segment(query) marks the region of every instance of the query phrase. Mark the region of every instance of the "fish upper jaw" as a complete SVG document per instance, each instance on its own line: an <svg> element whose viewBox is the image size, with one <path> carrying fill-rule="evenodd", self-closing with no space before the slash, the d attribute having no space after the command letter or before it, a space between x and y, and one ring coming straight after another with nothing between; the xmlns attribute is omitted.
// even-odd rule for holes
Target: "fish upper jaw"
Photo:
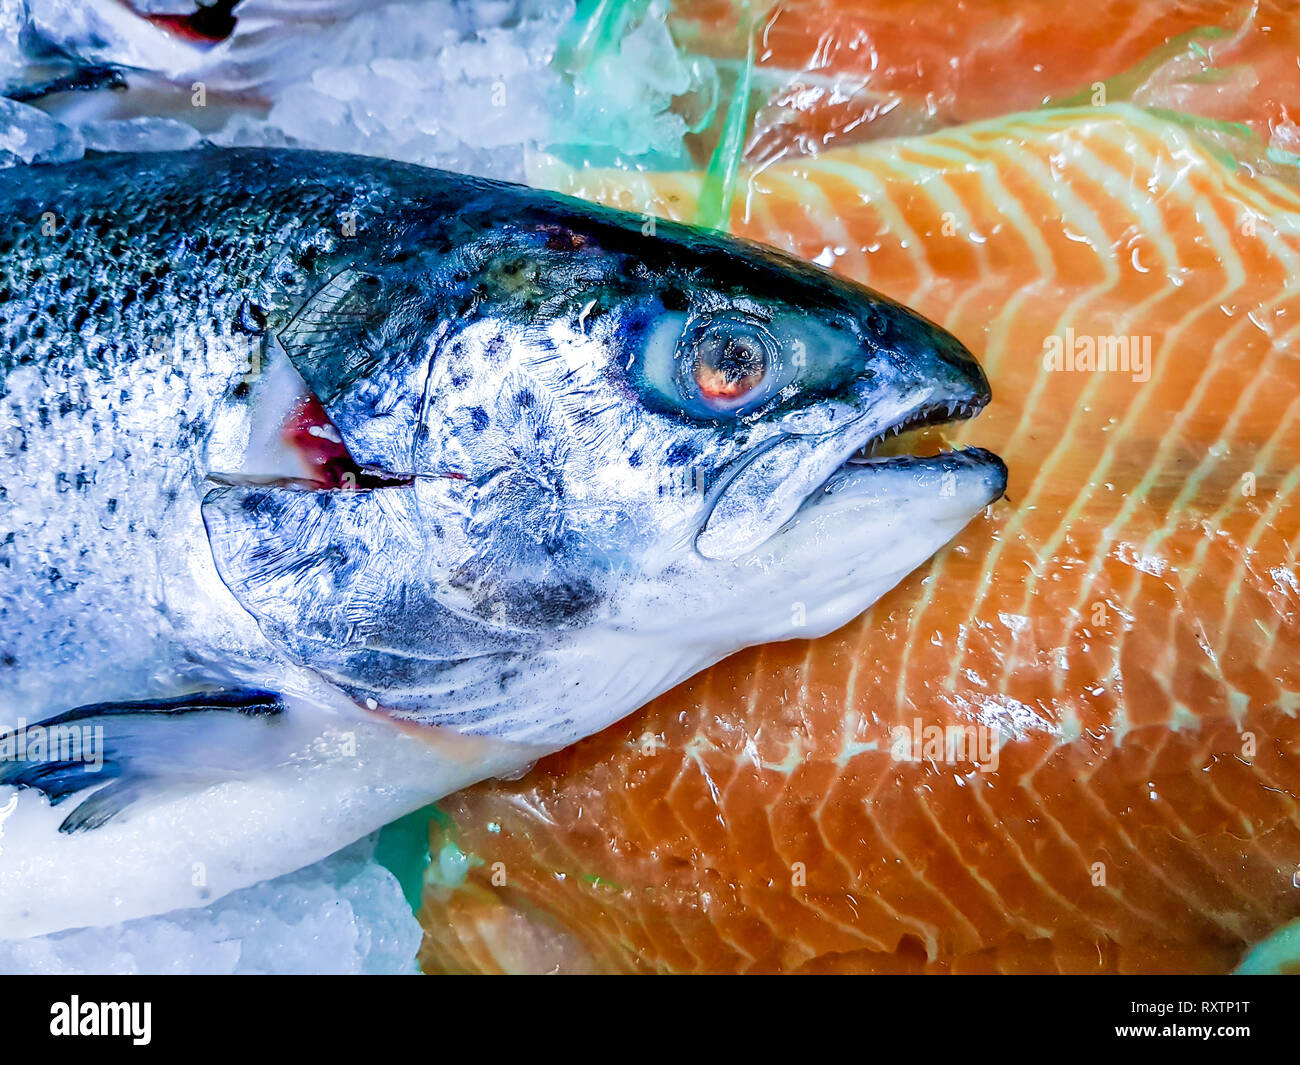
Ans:
<svg viewBox="0 0 1300 1065"><path fill-rule="evenodd" d="M967 419L979 413L991 398L986 380L976 365L973 373L968 371L916 388L905 396L864 397L860 404L833 404L798 413L782 422L783 434L742 458L723 483L695 541L696 550L707 559L733 559L759 548L806 506L815 504L834 480L837 493L865 481L861 472L847 479L839 475L852 471L891 472L941 470L947 477L936 496L939 501L955 500L966 505L978 498L967 517L1004 494L1007 471L999 458L981 449L955 453L969 457L954 462L950 451L926 459L906 452L888 454L891 443L911 431Z"/></svg>

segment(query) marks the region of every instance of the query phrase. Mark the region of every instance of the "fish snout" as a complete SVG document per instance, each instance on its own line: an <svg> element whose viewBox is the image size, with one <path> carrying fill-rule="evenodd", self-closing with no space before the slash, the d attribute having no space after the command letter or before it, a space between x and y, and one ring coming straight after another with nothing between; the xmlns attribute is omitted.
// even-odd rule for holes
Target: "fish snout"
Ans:
<svg viewBox="0 0 1300 1065"><path fill-rule="evenodd" d="M935 340L930 356L934 366L933 372L936 378L945 382L946 386L956 394L968 396L967 406L982 409L991 399L991 390L987 376L979 362L966 346L950 333L936 326Z"/></svg>
<svg viewBox="0 0 1300 1065"><path fill-rule="evenodd" d="M982 488L981 494L985 500L984 505L989 505L1002 498L1005 494L1008 481L1008 467L1000 457L987 449L979 447L969 447L942 457L949 460L955 468L969 470L976 475L975 479Z"/></svg>
<svg viewBox="0 0 1300 1065"><path fill-rule="evenodd" d="M873 309L867 313L864 334L868 340L875 339L882 350L890 356L897 369L919 387L931 390L934 403L949 403L966 418L978 413L992 399L988 377L973 353L949 331L905 307L892 305L881 309Z"/></svg>

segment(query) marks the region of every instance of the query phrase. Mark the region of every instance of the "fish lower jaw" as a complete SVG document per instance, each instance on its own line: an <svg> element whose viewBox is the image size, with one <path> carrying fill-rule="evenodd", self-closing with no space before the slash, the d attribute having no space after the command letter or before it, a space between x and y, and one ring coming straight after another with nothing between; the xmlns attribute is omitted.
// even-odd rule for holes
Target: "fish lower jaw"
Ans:
<svg viewBox="0 0 1300 1065"><path fill-rule="evenodd" d="M768 540L778 537L800 512L823 501L827 488L856 482L845 473L860 469L920 475L933 468L944 476L932 486L923 488L927 478L912 486L893 479L888 483L905 493L933 488L939 500L937 510L946 510L943 500L956 499L958 505L967 504L972 496L982 496L972 513L998 498L1005 488L1006 471L1000 460L987 451L951 449L942 433L952 423L974 417L987 403L987 394L970 393L936 399L930 389L885 415L867 413L834 434L788 435L756 453L722 488L695 542L697 551L706 558L734 559L761 548ZM958 477L973 489L958 492ZM878 490L883 481L875 481L871 488Z"/></svg>
<svg viewBox="0 0 1300 1065"><path fill-rule="evenodd" d="M806 496L799 510L822 503L832 496L843 502L860 493L863 502L888 504L890 495L923 499L933 491L932 511L937 516L969 509L968 517L1004 495L1008 469L998 456L982 448L956 446L948 438L955 424L972 418L983 409L986 399L932 401L912 410L862 443L812 492Z"/></svg>
<svg viewBox="0 0 1300 1065"><path fill-rule="evenodd" d="M1001 459L984 449L972 448L925 457L899 456L843 465L806 500L793 517L756 555L783 571L790 584L812 588L804 602L851 603L850 613L832 609L832 621L842 622L868 608L875 599L955 537L1004 493L1007 473Z"/></svg>
<svg viewBox="0 0 1300 1065"><path fill-rule="evenodd" d="M818 637L834 631L862 613L957 536L1003 493L1006 467L989 452L973 449L926 458L906 457L842 467L806 499L794 516L755 550L723 563L727 568L718 571L705 559L694 586L709 587L718 602L711 617L745 633L741 644Z"/></svg>
<svg viewBox="0 0 1300 1065"><path fill-rule="evenodd" d="M982 448L972 447L940 451L932 455L904 454L852 458L842 466L814 493L805 500L804 507L816 507L834 499L838 504L886 505L906 499L923 513L927 508L936 519L961 512L971 516L1004 496L1007 482L1007 468L998 456Z"/></svg>

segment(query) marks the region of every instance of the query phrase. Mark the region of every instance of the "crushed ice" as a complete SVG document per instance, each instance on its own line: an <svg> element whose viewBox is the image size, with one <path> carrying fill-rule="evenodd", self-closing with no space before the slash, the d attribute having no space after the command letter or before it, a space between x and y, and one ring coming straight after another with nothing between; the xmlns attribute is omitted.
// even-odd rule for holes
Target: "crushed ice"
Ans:
<svg viewBox="0 0 1300 1065"><path fill-rule="evenodd" d="M549 67L556 41L573 14L573 0L484 0L480 2L353 0L246 0L237 7L234 31L222 41L191 41L143 16L193 13L194 0L134 0L134 9L118 0L0 0L0 82L10 88L34 83L72 68L57 57L72 56L77 62L126 68L127 90L59 94L35 106L13 104L3 115L0 165L76 158L85 150L168 150L189 147L204 139L219 145L285 145L357 152L513 180L522 180L524 151L546 125L548 101L554 99L560 76Z"/></svg>
<svg viewBox="0 0 1300 1065"><path fill-rule="evenodd" d="M230 894L208 907L139 919L108 927L80 929L22 940L0 940L0 972L51 975L87 973L124 974L219 974L316 973L337 975L414 972L422 933L394 875L373 861L373 836L303 870Z"/></svg>

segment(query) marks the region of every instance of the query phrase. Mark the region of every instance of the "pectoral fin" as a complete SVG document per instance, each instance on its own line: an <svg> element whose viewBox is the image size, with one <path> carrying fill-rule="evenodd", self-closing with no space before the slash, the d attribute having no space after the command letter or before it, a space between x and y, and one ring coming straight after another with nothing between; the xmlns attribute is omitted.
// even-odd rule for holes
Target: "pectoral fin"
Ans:
<svg viewBox="0 0 1300 1065"><path fill-rule="evenodd" d="M269 743L265 729L276 726L284 712L283 702L275 693L256 690L219 690L189 693L175 698L88 704L14 731L0 732L0 785L40 790L54 806L75 795L94 789L61 823L59 831L69 833L97 828L154 788L182 782L208 784L264 763L276 745Z"/></svg>
<svg viewBox="0 0 1300 1065"><path fill-rule="evenodd" d="M71 92L87 92L108 89L123 90L128 87L123 69L105 65L78 65L67 73L12 89L3 94L7 98L22 103L30 103L48 96Z"/></svg>

